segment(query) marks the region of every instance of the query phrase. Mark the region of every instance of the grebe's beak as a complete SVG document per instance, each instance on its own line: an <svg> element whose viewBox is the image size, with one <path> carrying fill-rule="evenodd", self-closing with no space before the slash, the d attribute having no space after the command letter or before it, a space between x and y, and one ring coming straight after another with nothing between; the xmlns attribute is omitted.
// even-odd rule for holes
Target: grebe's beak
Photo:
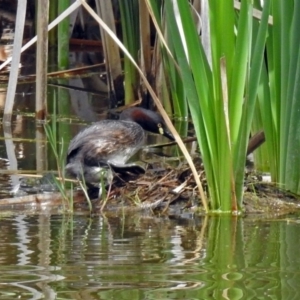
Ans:
<svg viewBox="0 0 300 300"><path fill-rule="evenodd" d="M162 126L162 124L158 124L158 132L162 135L168 138L173 141L175 140L174 136L173 135L166 127Z"/></svg>
<svg viewBox="0 0 300 300"><path fill-rule="evenodd" d="M170 140L175 141L175 139L172 133L168 130L167 131L165 130L163 135L170 139Z"/></svg>

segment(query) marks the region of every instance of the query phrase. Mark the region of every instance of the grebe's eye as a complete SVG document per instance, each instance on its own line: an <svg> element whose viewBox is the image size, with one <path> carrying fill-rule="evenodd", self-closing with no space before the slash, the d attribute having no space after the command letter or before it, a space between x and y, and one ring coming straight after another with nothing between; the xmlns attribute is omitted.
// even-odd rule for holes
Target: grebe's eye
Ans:
<svg viewBox="0 0 300 300"><path fill-rule="evenodd" d="M164 135L164 130L161 123L158 123L157 126L158 126L158 130L161 135Z"/></svg>

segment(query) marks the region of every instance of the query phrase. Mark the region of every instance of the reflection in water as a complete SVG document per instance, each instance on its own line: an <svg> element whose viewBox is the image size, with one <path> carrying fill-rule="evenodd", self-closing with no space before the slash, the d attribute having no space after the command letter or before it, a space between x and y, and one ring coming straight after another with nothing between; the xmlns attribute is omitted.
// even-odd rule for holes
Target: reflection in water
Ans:
<svg viewBox="0 0 300 300"><path fill-rule="evenodd" d="M5 143L6 147L8 162L9 160L8 170L18 170L18 166L15 149L12 139L11 127L5 127L4 130ZM11 179L12 193L16 194L15 193L19 190L20 184L20 178L17 174L13 174L11 175Z"/></svg>
<svg viewBox="0 0 300 300"><path fill-rule="evenodd" d="M295 238L299 235L300 226L296 220L289 223L282 221L272 222L228 217L192 220L188 221L136 216L110 218L79 216L29 216L22 215L13 217L3 217L0 222L1 233L0 267L2 271L0 281L0 299L42 299L113 299L178 299L298 299L300 294L298 287L299 277L298 272L300 260L298 254L299 244Z"/></svg>

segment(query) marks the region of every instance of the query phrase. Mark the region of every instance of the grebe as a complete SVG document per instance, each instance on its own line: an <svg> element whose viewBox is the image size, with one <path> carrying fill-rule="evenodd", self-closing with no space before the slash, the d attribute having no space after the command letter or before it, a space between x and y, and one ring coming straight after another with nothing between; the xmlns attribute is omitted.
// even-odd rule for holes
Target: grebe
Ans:
<svg viewBox="0 0 300 300"><path fill-rule="evenodd" d="M163 135L172 140L175 139L166 126L161 116L155 112L142 108L134 107L124 110L120 115L119 120L103 120L95 123L79 132L71 141L68 148L67 157L66 171L69 176L79 179L83 179L88 186L99 186L103 170L116 169L120 169L132 166L132 164L126 164L129 159L143 146L145 139L145 134L144 130Z"/></svg>

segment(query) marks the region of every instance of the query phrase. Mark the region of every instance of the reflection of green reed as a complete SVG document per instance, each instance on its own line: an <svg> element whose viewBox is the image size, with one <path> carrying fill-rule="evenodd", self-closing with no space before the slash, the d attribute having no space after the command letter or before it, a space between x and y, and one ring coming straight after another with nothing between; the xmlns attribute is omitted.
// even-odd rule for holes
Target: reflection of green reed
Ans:
<svg viewBox="0 0 300 300"><path fill-rule="evenodd" d="M239 273L246 265L243 253L244 247L244 242L242 236L242 223L243 219L238 217L224 216L214 216L209 219L208 225L206 256L203 262L208 265L210 270L214 270L214 279L203 277L203 279L209 281L212 286L207 285L207 289L203 289L203 293L211 293L215 299L221 299L226 291L230 293L230 299L241 299L241 293L243 293L239 283L243 273Z"/></svg>
<svg viewBox="0 0 300 300"><path fill-rule="evenodd" d="M204 260L202 264L206 271L199 276L206 284L205 288L199 291L198 298L203 299L211 298L216 299L299 299L299 264L296 263L299 259L298 251L300 242L295 237L299 232L299 227L297 224L297 219L289 219L290 223L277 220L271 218L264 220L259 217L253 217L247 218L223 216L214 216L209 219L208 226L205 256ZM213 275L208 271L212 271Z"/></svg>

